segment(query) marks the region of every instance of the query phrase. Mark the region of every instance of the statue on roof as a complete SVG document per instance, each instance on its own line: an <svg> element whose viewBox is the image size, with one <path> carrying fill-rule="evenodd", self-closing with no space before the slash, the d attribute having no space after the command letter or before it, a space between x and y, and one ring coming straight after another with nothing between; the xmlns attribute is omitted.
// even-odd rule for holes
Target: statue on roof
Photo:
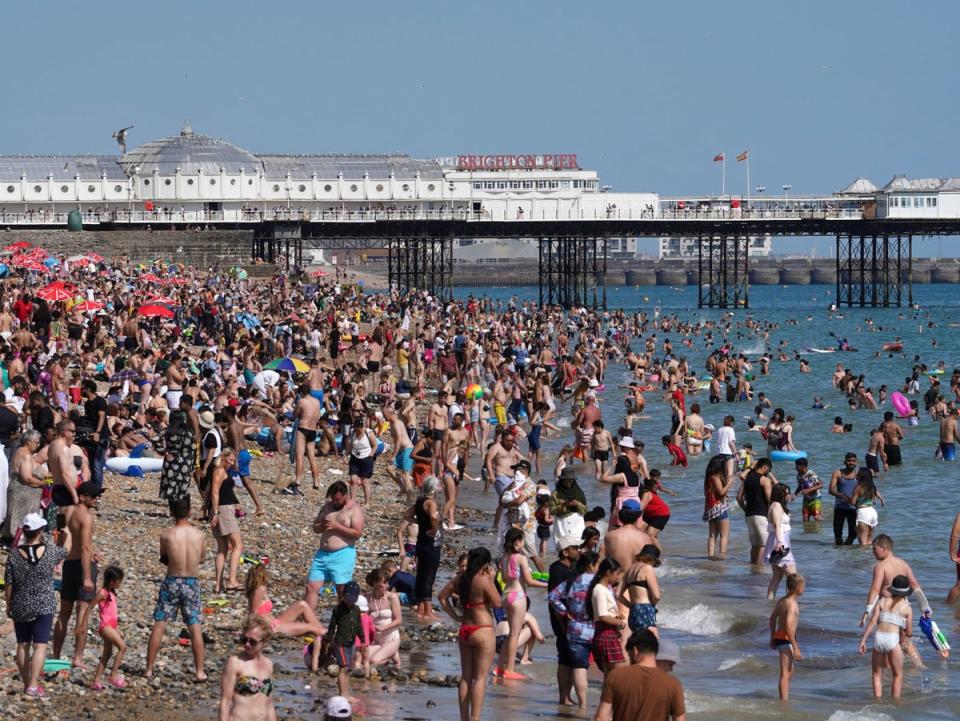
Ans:
<svg viewBox="0 0 960 721"><path fill-rule="evenodd" d="M128 126L112 133L112 138L116 139L121 149L121 155L125 155L127 151L126 144L126 133L135 126Z"/></svg>

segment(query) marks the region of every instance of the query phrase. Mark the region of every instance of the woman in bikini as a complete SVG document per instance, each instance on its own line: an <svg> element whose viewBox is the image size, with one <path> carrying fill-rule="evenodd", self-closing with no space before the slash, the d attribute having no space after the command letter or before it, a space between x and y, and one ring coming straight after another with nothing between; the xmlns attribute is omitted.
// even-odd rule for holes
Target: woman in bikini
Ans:
<svg viewBox="0 0 960 721"><path fill-rule="evenodd" d="M547 584L532 577L528 560L524 554L524 531L517 528L510 528L505 535L504 554L500 561L500 572L505 586L503 594L504 605L510 630L508 637L502 645L498 662L494 675L510 680L524 680L526 676L515 671L516 654L527 608L526 601L526 588L531 586L545 588Z"/></svg>
<svg viewBox="0 0 960 721"><path fill-rule="evenodd" d="M221 680L218 721L276 721L277 717L272 698L273 684L272 680L273 662L262 653L265 645L270 639L272 634L268 621L260 615L250 615L244 623L241 634L237 640L242 652L228 657Z"/></svg>
<svg viewBox="0 0 960 721"><path fill-rule="evenodd" d="M301 600L274 616L275 606L268 593L268 575L266 566L259 564L253 566L246 575L245 588L248 603L248 613L260 616L268 621L272 634L294 637L311 634L320 637L326 633L326 628L318 619L315 613L305 601Z"/></svg>
<svg viewBox="0 0 960 721"><path fill-rule="evenodd" d="M490 553L487 549L480 547L469 551L466 569L453 577L440 593L438 597L442 607L449 616L461 624L458 634L458 644L461 660L461 678L458 690L458 698L461 721L480 721L486 687L486 680L495 652L494 620L489 608L500 608L501 599L494 583L494 570ZM457 595L463 613L458 612L450 601L453 595Z"/></svg>
<svg viewBox="0 0 960 721"><path fill-rule="evenodd" d="M661 599L660 587L654 569L661 564L659 548L652 544L646 544L635 557L635 562L626 571L621 585L622 589L618 600L629 608L628 624L631 633L648 629L658 636L656 621L656 605Z"/></svg>
<svg viewBox="0 0 960 721"><path fill-rule="evenodd" d="M366 659L368 676L370 666L378 666L392 660L400 668L399 646L401 641L399 627L403 624L401 604L397 594L388 590L389 578L385 572L376 568L365 577L370 591L368 596L369 612L375 628L374 638L367 649Z"/></svg>

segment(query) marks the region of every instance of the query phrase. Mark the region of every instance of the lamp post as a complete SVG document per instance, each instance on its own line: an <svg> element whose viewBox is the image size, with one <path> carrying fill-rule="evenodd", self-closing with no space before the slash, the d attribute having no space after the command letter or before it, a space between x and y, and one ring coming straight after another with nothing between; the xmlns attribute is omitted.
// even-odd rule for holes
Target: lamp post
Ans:
<svg viewBox="0 0 960 721"><path fill-rule="evenodd" d="M785 205L788 205L789 195L788 197L789 192L792 188L792 184L783 184L782 186L783 192L784 190Z"/></svg>

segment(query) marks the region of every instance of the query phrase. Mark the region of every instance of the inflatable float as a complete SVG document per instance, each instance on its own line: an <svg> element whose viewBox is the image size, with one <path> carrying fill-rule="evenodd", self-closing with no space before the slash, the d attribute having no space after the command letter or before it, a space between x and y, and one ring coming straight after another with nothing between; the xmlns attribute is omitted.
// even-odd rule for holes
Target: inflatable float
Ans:
<svg viewBox="0 0 960 721"><path fill-rule="evenodd" d="M159 458L135 458L127 456L121 456L108 459L106 463L106 469L114 473L136 476L146 473L161 471L163 466L163 459ZM140 471L133 471L134 467Z"/></svg>
<svg viewBox="0 0 960 721"><path fill-rule="evenodd" d="M780 461L794 461L807 458L807 452L798 450L796 451L791 451L775 450L770 452L769 456L770 460L775 462Z"/></svg>
<svg viewBox="0 0 960 721"><path fill-rule="evenodd" d="M900 342L889 342L882 345L882 350L885 352L900 352L903 348L903 344Z"/></svg>
<svg viewBox="0 0 960 721"><path fill-rule="evenodd" d="M894 391L890 397L891 403L895 411L902 417L907 417L911 415L912 411L909 401L900 391Z"/></svg>
<svg viewBox="0 0 960 721"><path fill-rule="evenodd" d="M932 377L935 376L940 376L944 375L945 371L942 369L935 369L933 370L928 372L927 375Z"/></svg>
<svg viewBox="0 0 960 721"><path fill-rule="evenodd" d="M920 629L939 653L944 654L949 652L951 648L945 636L940 630L935 621L923 615L919 622Z"/></svg>

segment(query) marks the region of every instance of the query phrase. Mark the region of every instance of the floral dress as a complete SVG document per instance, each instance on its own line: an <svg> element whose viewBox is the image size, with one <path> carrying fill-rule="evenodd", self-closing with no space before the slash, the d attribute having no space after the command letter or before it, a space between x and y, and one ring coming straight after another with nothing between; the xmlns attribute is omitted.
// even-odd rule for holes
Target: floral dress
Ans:
<svg viewBox="0 0 960 721"><path fill-rule="evenodd" d="M196 440L191 428L168 430L165 439L165 454L160 481L159 496L165 500L172 501L189 495L189 489L196 460Z"/></svg>

